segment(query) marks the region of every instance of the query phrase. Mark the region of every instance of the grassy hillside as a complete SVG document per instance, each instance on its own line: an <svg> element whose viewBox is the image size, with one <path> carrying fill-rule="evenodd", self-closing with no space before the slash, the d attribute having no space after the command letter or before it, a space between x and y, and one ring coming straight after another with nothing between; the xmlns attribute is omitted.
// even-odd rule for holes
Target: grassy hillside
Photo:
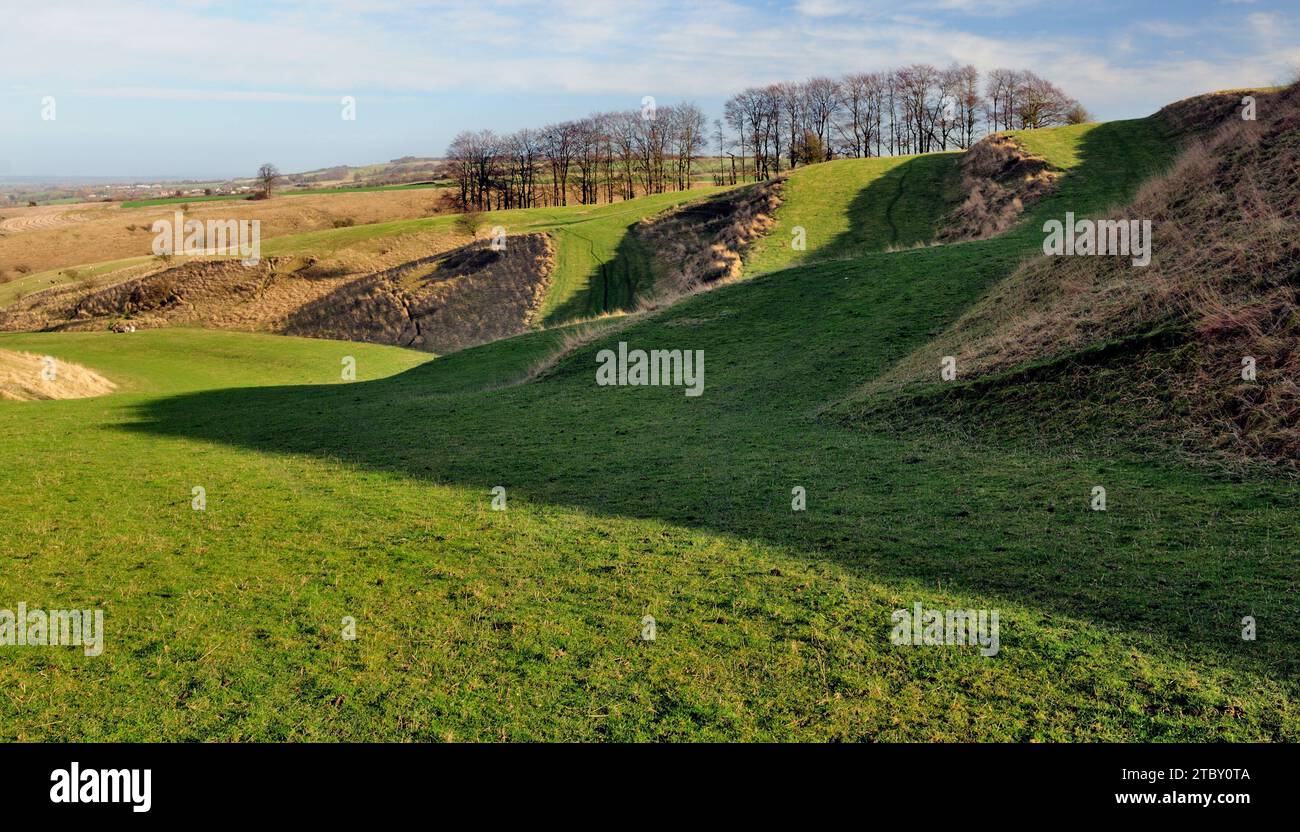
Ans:
<svg viewBox="0 0 1300 832"><path fill-rule="evenodd" d="M938 154L922 156L839 160L797 169L790 174L783 188L783 202L777 213L777 224L770 235L755 246L746 257L746 273L753 275L808 262L856 256L893 247L903 248L927 241L933 236L935 223L945 208L944 187L956 161L957 154ZM807 248L799 252L791 246L795 227L804 228Z"/></svg>
<svg viewBox="0 0 1300 832"><path fill-rule="evenodd" d="M1299 87L1266 98L1268 115L1255 121L1242 121L1230 105L1213 119L1213 108L1193 100L1173 106L1195 113L1209 109L1211 118L1174 120L1201 135L1161 177L1147 181L1134 201L1117 203L1105 214L1113 219L1144 218L1151 228L1150 263L1135 267L1128 257L1036 257L1018 266L949 327L871 385L877 390L910 387L906 411L914 419L949 419L956 410L978 416L987 429L998 423L1004 432L1039 433L1048 423L1077 437L1083 431L1128 442L1139 436L1158 454L1175 447L1235 464L1275 463L1294 466L1300 446L1297 415L1300 327L1295 290L1298 268L1296 179L1283 174L1300 164ZM955 356L962 378L958 384L938 384L936 366L943 355ZM1073 137L1072 128L1026 139L1048 145ZM876 401L861 401L865 411L900 410L888 396ZM1258 378L1243 379L1241 367L1244 360L1259 368Z"/></svg>
<svg viewBox="0 0 1300 832"><path fill-rule="evenodd" d="M557 261L552 284L541 314L547 326L631 306L636 295L648 289L653 279L648 259L627 236L628 229L642 219L686 201L702 198L722 189L709 187L647 196L631 201L600 205L526 209L483 213L483 234L499 224L510 234L545 232L551 234L557 245ZM456 227L454 215L322 231L278 238L263 246L266 255L336 252L352 246L393 237Z"/></svg>
<svg viewBox="0 0 1300 832"><path fill-rule="evenodd" d="M284 368L271 363L275 339L216 333L0 337L0 348L54 352L137 385L139 392L76 402L1 405L0 492L5 494L3 596L43 607L104 606L109 646L97 660L71 650L12 651L0 665L0 730L6 739L955 739L1298 740L1296 653L1286 627L1300 612L1295 586L1298 486L1058 444L1045 448L932 431L848 426L818 415L925 343L1037 245L1031 226L1046 213L1098 210L1128 196L1172 155L1149 121L1080 128L1072 141L1078 160L1020 230L1003 238L830 261L718 288L579 348L537 381L504 389L480 390L483 383L517 377L549 347L550 332L500 342L431 361L390 350L356 355L396 374L348 385L326 383L348 344L289 342L302 352ZM1000 610L1002 651L990 660L969 649L901 648L889 643L890 612L913 604ZM696 399L675 388L597 388L595 353L621 339L635 346L705 350L706 392ZM1111 509L1089 511L1090 490L1103 483ZM1259 641L1240 640L1242 615L1259 619ZM208 510L191 511L190 488L207 487ZM508 488L508 510L492 512L490 488ZM792 487L807 488L808 511L791 512ZM357 640L339 637L343 616L357 619ZM643 616L657 619L656 640L640 639ZM187 338L212 339L204 349L180 349Z"/></svg>
<svg viewBox="0 0 1300 832"><path fill-rule="evenodd" d="M670 207L720 192L723 188L701 187L688 191L659 194L614 204L516 210L484 213L482 235L498 224L506 228L508 234L549 233L557 245L557 259L550 289L542 309L542 318L547 327L633 306L637 297L652 287L654 278L648 255L627 232L631 226ZM452 214L334 228L263 238L263 256L292 255L332 256L387 247L406 237L426 235L432 250L418 252L421 257L445 249L457 232L457 218ZM120 269L152 263L152 257L140 256L22 275L0 286L0 307L24 294L107 274ZM413 190L404 186L396 189L344 189L348 194L372 190Z"/></svg>
<svg viewBox="0 0 1300 832"><path fill-rule="evenodd" d="M4 349L36 353L86 364L107 376L121 387L119 394L101 403L115 408L123 405L131 394L151 395L217 388L268 385L341 383L342 357L355 357L357 380L379 379L414 367L432 358L425 353L378 345L209 330L175 328L123 334L103 333L43 333L21 334L0 333L0 343ZM5 415L39 414L17 405Z"/></svg>
<svg viewBox="0 0 1300 832"><path fill-rule="evenodd" d="M930 242L940 221L956 199L955 169L959 153L868 159L846 159L797 169L788 175L774 232L753 247L746 257L746 274L754 275L807 263L847 258ZM1086 124L1048 130L1009 131L1032 155L1041 156L1054 167L1068 172L1082 164L1084 151L1094 153L1125 152L1108 139L1092 149L1088 138L1098 124ZM1154 126L1136 151L1140 165L1151 147L1166 147ZM798 251L791 246L793 228L802 227L806 234L806 250ZM1101 187L1093 181L1087 188ZM1067 190L1065 202L1073 198Z"/></svg>
<svg viewBox="0 0 1300 832"><path fill-rule="evenodd" d="M13 302L21 296L48 288L104 275L117 270L150 262L146 256L113 261L107 261L75 269L59 269L25 275L0 284L0 307Z"/></svg>

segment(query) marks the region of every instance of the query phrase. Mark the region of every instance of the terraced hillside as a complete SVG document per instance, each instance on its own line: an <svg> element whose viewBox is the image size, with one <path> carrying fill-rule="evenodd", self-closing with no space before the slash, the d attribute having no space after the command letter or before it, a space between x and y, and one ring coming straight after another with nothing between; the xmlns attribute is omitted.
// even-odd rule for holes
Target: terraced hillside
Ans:
<svg viewBox="0 0 1300 832"><path fill-rule="evenodd" d="M0 669L0 731L6 739L472 739L1297 740L1297 655L1285 625L1300 614L1295 588L1298 484L1259 473L1228 476L1208 467L1070 440L1035 443L899 421L844 421L837 407L948 327L1040 246L1042 218L1121 205L1176 155L1159 122L1146 119L1028 135L1064 174L1014 231L993 239L888 252L900 214L864 205L858 230L840 214L809 220L811 228L845 224L856 245L818 244L816 251L854 253L729 284L584 340L532 382L503 388L554 349L559 333L532 333L439 358L359 345L180 330L130 334L0 335L0 349L56 355L102 372L127 390L94 400L0 404L0 492L10 495L0 533L5 594L41 607L104 606L109 647L98 660L70 652L15 653ZM913 605L1000 610L1001 652L896 647L890 643L891 612ZM639 348L704 350L705 392L695 399L672 387L597 387L596 354L622 341ZM934 157L900 161L889 170L934 183ZM358 383L333 383L344 350L357 359ZM1088 509L1094 486L1108 489L1108 511ZM1241 640L1244 615L1259 620L1258 641ZM206 511L191 509L192 486L206 487ZM807 511L792 511L793 488L807 489ZM912 227L920 240L935 216L924 212ZM506 488L506 510L493 511L493 487ZM344 617L356 619L356 640L340 637ZM644 617L655 618L656 639L642 639Z"/></svg>

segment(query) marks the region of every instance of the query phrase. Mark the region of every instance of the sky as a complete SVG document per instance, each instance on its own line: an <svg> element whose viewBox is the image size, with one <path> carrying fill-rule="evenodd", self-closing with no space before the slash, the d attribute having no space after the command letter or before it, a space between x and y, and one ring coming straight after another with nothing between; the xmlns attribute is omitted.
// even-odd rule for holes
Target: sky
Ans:
<svg viewBox="0 0 1300 832"><path fill-rule="evenodd" d="M923 62L1031 69L1059 84L1101 120L1145 116L1170 101L1217 89L1283 82L1300 71L1300 3L1295 0L922 0L914 2L875 0L709 0L338 0L230 2L211 0L0 0L0 175L162 178L247 176L268 160L287 173L340 164L365 164L405 156L439 156L457 131L484 128L506 131L613 109L639 109L645 95L662 105L691 100L716 118L726 98L747 86ZM344 96L355 98L355 121L342 118Z"/></svg>

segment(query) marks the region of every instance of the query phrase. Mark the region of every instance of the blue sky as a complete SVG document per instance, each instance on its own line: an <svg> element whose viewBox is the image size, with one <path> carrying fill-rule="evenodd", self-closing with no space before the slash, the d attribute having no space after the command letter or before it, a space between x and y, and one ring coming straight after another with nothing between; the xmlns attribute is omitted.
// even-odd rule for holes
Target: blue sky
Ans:
<svg viewBox="0 0 1300 832"><path fill-rule="evenodd" d="M917 61L1031 68L1061 85L1103 120L1148 114L1171 100L1214 89L1283 81L1300 68L1300 5L1294 0L1086 0L935 0L912 2L829 0L678 2L674 0L502 0L339 0L238 2L99 0L80 2L4 0L0 25L0 175L221 176L250 174L263 160L293 171L344 163L360 164L408 155L440 155L456 131L482 126L505 130L617 108L637 108L647 94L662 104L691 99L714 117L727 97L745 86L816 75L882 69ZM342 96L357 98L357 120L340 119ZM56 119L41 120L41 100L55 97Z"/></svg>

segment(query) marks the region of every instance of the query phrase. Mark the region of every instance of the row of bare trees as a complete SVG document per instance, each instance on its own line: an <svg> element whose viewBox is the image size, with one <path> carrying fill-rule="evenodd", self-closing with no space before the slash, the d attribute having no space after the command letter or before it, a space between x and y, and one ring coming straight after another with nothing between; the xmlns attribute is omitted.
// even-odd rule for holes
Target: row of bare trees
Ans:
<svg viewBox="0 0 1300 832"><path fill-rule="evenodd" d="M490 130L459 133L451 143L447 155L461 210L486 210L606 202L690 187L697 163L705 149L707 122L701 110L692 103L675 106L596 114L584 119L553 124L538 129L526 128L505 136Z"/></svg>
<svg viewBox="0 0 1300 832"><path fill-rule="evenodd" d="M748 88L726 102L724 120L731 133L724 136L722 122L715 122L720 152L739 158L740 177L767 178L789 168L842 156L855 157L909 154L968 147L987 131L1020 128L1037 128L1085 121L1089 116L1079 103L1050 82L1027 70L997 69L988 74L982 91L980 72L972 65L953 65L943 70L928 64L916 64L891 71L850 74L837 79L827 77ZM734 173L722 172L718 180L735 180Z"/></svg>
<svg viewBox="0 0 1300 832"><path fill-rule="evenodd" d="M460 210L486 210L606 202L690 187L709 140L714 142L719 165L714 177L718 183L770 178L786 169L836 158L909 154L968 147L988 131L1040 128L1084 121L1089 116L1079 103L1050 82L1027 70L996 69L983 78L975 66L954 64L943 70L928 64L915 64L895 70L750 87L725 102L724 119L714 120L712 135L703 112L694 104L607 113L502 135L490 130L460 133L446 152Z"/></svg>

